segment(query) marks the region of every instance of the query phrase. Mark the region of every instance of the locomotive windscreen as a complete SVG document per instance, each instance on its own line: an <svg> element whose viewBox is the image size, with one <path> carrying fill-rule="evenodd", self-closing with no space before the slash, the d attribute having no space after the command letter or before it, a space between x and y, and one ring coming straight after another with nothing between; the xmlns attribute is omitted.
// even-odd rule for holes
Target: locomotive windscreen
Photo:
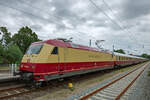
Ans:
<svg viewBox="0 0 150 100"><path fill-rule="evenodd" d="M29 55L34 54L39 54L39 52L40 52L42 47L44 46L42 45L31 45L28 49L26 53L27 54L31 54Z"/></svg>

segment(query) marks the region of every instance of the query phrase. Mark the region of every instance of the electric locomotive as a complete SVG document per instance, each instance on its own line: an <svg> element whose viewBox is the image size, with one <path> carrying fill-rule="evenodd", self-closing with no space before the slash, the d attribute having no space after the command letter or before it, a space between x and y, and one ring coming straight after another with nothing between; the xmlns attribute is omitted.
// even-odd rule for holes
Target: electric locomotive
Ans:
<svg viewBox="0 0 150 100"><path fill-rule="evenodd" d="M37 42L32 43L23 57L19 68L19 75L20 73L22 79L27 81L34 82L38 84L54 79L67 77L70 76L82 74L102 70L115 68L117 66L122 66L134 64L139 63L145 61L145 59L138 57L108 52L99 50L99 49L81 45L75 44L71 42L62 40L52 39L54 40L49 40Z"/></svg>

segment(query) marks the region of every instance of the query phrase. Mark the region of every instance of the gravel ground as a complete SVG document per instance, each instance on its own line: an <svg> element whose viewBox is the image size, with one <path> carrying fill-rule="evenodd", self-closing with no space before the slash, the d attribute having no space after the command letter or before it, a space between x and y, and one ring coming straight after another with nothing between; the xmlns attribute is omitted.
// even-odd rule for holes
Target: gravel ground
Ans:
<svg viewBox="0 0 150 100"><path fill-rule="evenodd" d="M135 91L133 92L131 93L133 94L129 95L128 100L150 100L150 76L148 75L150 70L150 63L145 70L143 74L142 72L142 74L137 80L133 89Z"/></svg>

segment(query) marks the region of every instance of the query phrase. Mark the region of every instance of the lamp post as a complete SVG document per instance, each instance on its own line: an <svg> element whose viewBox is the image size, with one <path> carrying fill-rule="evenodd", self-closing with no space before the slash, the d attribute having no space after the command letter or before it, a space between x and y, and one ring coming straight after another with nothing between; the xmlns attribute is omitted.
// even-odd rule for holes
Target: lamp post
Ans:
<svg viewBox="0 0 150 100"><path fill-rule="evenodd" d="M89 47L91 47L92 40L90 38L89 43Z"/></svg>

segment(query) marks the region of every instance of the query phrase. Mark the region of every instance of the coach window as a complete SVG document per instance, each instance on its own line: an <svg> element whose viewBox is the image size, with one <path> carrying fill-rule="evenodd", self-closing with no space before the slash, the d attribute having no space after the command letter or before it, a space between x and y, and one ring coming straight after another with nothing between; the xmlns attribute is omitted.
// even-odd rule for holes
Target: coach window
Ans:
<svg viewBox="0 0 150 100"><path fill-rule="evenodd" d="M58 47L54 47L53 52L52 50L51 54L58 54Z"/></svg>

